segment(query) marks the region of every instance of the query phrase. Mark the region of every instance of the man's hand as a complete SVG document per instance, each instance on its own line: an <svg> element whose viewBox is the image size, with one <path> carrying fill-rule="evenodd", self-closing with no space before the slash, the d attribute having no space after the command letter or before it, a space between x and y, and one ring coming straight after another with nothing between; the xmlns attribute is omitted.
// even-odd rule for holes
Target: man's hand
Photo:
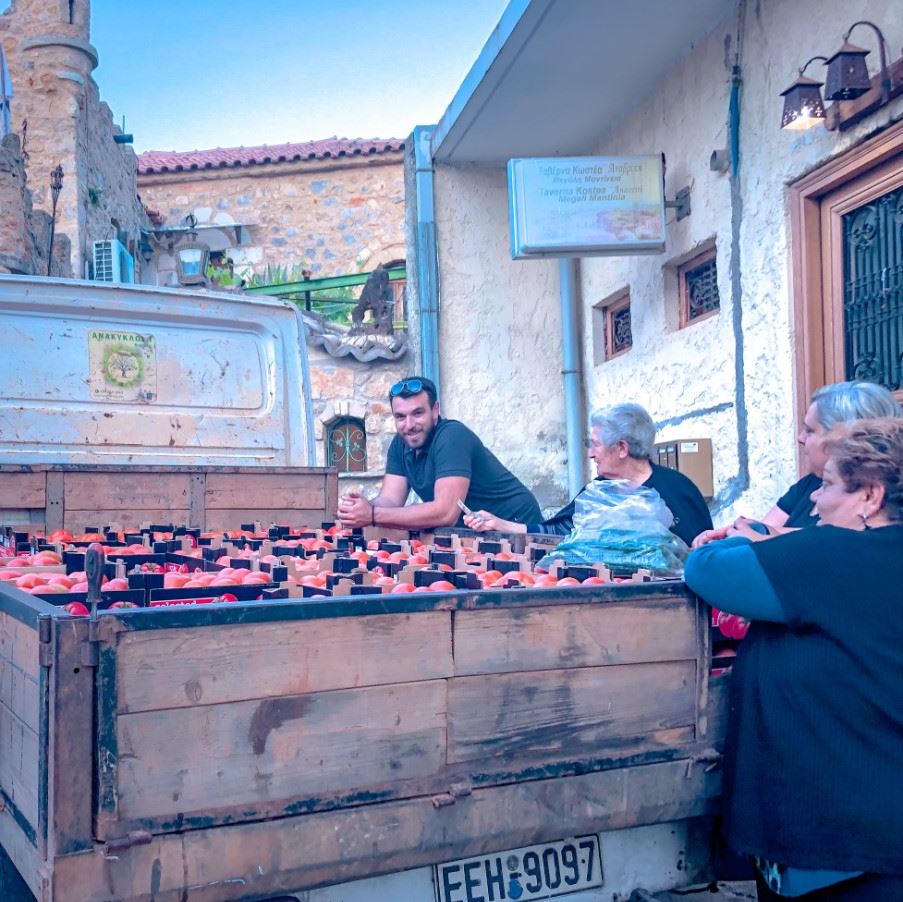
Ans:
<svg viewBox="0 0 903 902"><path fill-rule="evenodd" d="M365 527L371 525L373 518L373 507L360 493L348 492L341 497L338 504L337 517L345 528Z"/></svg>
<svg viewBox="0 0 903 902"><path fill-rule="evenodd" d="M494 531L513 533L526 532L526 525L500 518L485 510L480 510L464 516L463 521L467 527L477 532Z"/></svg>

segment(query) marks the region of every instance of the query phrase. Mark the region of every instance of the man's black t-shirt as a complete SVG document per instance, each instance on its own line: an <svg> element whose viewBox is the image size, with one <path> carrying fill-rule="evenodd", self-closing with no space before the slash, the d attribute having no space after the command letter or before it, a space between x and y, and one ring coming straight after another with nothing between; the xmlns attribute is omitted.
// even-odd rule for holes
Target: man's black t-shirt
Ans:
<svg viewBox="0 0 903 902"><path fill-rule="evenodd" d="M643 486L657 491L673 515L675 521L669 529L689 545L700 532L712 528L711 516L702 494L690 479L678 471L652 463L652 474L644 481ZM562 535L572 532L576 498L552 517L540 523L528 523L528 532Z"/></svg>
<svg viewBox="0 0 903 902"><path fill-rule="evenodd" d="M808 474L792 486L777 502L777 507L789 516L784 526L790 528L803 528L817 525L818 517L814 513L814 503L811 499L811 494L821 486L822 480L814 474Z"/></svg>
<svg viewBox="0 0 903 902"><path fill-rule="evenodd" d="M386 473L405 477L409 485L425 503L433 500L436 479L453 476L469 478L470 483L464 503L473 510L484 509L501 518L521 523L539 520L541 516L539 506L530 491L508 470L498 460L472 431L460 422L440 417L423 449L410 449L399 435L395 436L388 449Z"/></svg>

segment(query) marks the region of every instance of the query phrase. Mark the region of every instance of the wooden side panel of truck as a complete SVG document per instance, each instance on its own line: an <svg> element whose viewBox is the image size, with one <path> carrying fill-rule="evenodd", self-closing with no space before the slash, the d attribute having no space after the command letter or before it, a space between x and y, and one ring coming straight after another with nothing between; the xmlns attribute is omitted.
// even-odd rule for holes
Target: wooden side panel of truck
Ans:
<svg viewBox="0 0 903 902"><path fill-rule="evenodd" d="M721 737L710 728L708 611L679 582L542 590L436 593L124 611L99 617L95 669L85 621L74 621L42 602L0 585L0 645L5 669L17 660L29 688L13 694L3 684L3 717L19 726L19 743L37 754L27 756L4 745L1 762L4 799L18 800L0 812L0 839L21 871L36 874L32 888L39 899L84 901L256 899L584 833L696 817L713 812L720 776L702 762Z"/></svg>

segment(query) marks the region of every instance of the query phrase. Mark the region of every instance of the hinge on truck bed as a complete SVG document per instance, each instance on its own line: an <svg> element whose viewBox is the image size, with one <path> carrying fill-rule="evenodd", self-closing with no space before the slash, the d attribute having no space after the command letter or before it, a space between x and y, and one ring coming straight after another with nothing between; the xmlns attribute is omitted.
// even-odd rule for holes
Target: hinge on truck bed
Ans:
<svg viewBox="0 0 903 902"><path fill-rule="evenodd" d="M41 616L38 620L39 654L39 663L41 667L50 668L52 665L52 644L51 639L52 621L50 617L45 616Z"/></svg>

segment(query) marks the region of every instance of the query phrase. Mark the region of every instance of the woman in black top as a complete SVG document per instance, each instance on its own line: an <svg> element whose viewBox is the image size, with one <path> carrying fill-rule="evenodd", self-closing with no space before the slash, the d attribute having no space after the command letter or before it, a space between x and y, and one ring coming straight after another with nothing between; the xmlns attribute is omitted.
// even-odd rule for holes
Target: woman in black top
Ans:
<svg viewBox="0 0 903 902"><path fill-rule="evenodd" d="M903 419L887 419L847 423L828 436L822 486L813 494L820 525L754 544L739 536L694 551L686 562L685 579L707 602L753 621L734 663L725 758L725 830L731 847L756 859L760 900L798 898L813 902L886 902L903 900Z"/></svg>
<svg viewBox="0 0 903 902"><path fill-rule="evenodd" d="M815 525L817 521L811 495L820 485L826 458L823 446L824 439L834 426L855 420L885 417L899 417L903 412L890 391L874 382L851 381L824 386L813 394L798 437L809 471L786 492L759 522L768 527L768 534L751 529L747 517L739 517L729 526L705 531L694 540L693 547L699 547L711 541L734 535L741 535L755 542L786 531Z"/></svg>
<svg viewBox="0 0 903 902"><path fill-rule="evenodd" d="M660 495L674 518L671 531L689 545L698 534L712 526L711 516L702 494L692 481L680 472L652 463L650 459L655 438L655 425L647 411L638 404L625 403L591 413L591 430L587 456L595 463L598 479L625 479L633 486L642 486L653 489ZM521 532L566 535L572 532L576 498L550 518L539 522L523 524L505 520L487 511L478 511L464 518L465 525L478 531L497 530L507 532Z"/></svg>

